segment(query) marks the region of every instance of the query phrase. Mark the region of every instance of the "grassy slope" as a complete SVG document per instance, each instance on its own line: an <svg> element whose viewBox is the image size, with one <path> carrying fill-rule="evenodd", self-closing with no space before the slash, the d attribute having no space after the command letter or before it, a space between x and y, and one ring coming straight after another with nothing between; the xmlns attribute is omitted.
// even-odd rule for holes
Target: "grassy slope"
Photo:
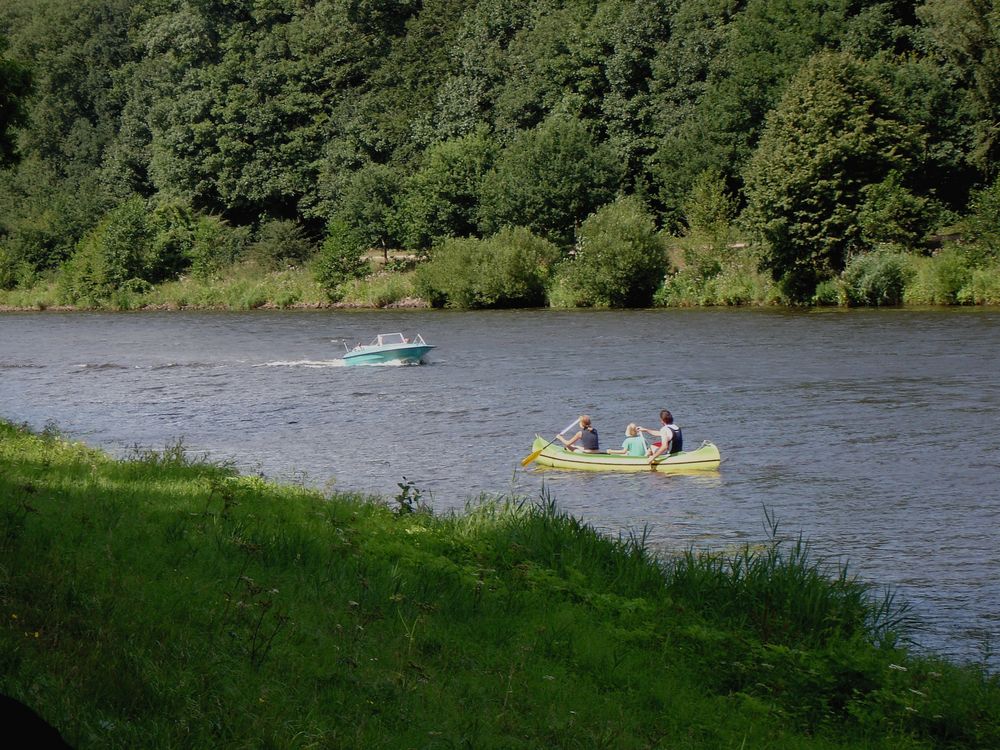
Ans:
<svg viewBox="0 0 1000 750"><path fill-rule="evenodd" d="M725 559L690 555L665 567L656 564L634 540L609 540L555 511L551 504L488 503L459 516L437 517L348 496L326 498L300 488L276 486L192 460L173 449L120 462L54 435L35 435L0 421L0 690L33 706L78 747L552 747L675 748L994 747L1000 744L1000 687L995 679L974 670L910 657L876 634L890 619L867 601L864 588L845 580L830 582L793 550L784 555L777 545Z"/></svg>

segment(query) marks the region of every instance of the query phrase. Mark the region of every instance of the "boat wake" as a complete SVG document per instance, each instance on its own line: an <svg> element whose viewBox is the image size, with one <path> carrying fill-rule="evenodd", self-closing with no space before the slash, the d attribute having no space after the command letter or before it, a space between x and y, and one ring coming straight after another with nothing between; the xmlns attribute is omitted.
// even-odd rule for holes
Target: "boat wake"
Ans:
<svg viewBox="0 0 1000 750"><path fill-rule="evenodd" d="M283 367L324 368L343 367L344 363L342 359L335 359L331 360L306 360L284 361L276 361L268 362L255 366L262 367Z"/></svg>

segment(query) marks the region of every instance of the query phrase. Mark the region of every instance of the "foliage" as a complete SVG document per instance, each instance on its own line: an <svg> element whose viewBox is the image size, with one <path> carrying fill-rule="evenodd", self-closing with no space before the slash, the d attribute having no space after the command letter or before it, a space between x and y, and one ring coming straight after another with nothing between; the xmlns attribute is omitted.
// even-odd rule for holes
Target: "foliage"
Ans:
<svg viewBox="0 0 1000 750"><path fill-rule="evenodd" d="M116 290L129 286L134 290L139 290L159 274L161 268L154 244L156 230L149 217L146 202L137 196L129 199L108 213L103 221L81 241L75 253L65 266L60 281L61 294L65 302L83 301L92 303L108 297Z"/></svg>
<svg viewBox="0 0 1000 750"><path fill-rule="evenodd" d="M16 158L16 152L12 129L25 121L26 114L23 100L29 94L31 87L31 80L28 70L17 62L6 58L7 41L0 30L0 168L11 165Z"/></svg>
<svg viewBox="0 0 1000 750"><path fill-rule="evenodd" d="M705 244L702 238L696 236L674 241L682 247L684 262L681 268L668 274L654 295L653 304L659 307L725 306L761 306L782 303L782 295L770 275L759 270L760 256L757 249L744 246L719 248Z"/></svg>
<svg viewBox="0 0 1000 750"><path fill-rule="evenodd" d="M544 303L546 286L560 253L552 243L521 227L504 229L486 240L450 238L434 248L431 260L417 269L416 286L418 294L436 307L469 308L537 307Z"/></svg>
<svg viewBox="0 0 1000 750"><path fill-rule="evenodd" d="M388 248L396 244L397 228L395 205L399 189L399 177L395 170L385 165L369 163L353 173L341 197L335 216L336 220L344 223L368 247L377 247L384 251L387 260Z"/></svg>
<svg viewBox="0 0 1000 750"><path fill-rule="evenodd" d="M315 251L315 247L302 226L293 220L273 219L265 222L261 227L256 241L248 247L248 258L268 270L276 270L287 267L299 265L312 256Z"/></svg>
<svg viewBox="0 0 1000 750"><path fill-rule="evenodd" d="M446 237L488 236L507 226L523 226L568 250L583 219L622 193L643 200L665 232L699 232L713 248L724 242L703 224L717 208L729 215L749 204L745 219L772 244L771 268L794 299L808 301L815 283L837 276L847 256L886 242L915 247L943 216L952 224L970 211L969 192L996 179L1000 98L996 0L851 1L841 0L475 0L376 1L292 0L193 2L157 0L18 0L0 7L0 157L0 243L5 249L5 284L28 285L63 265L113 208L137 194L152 207L181 206L188 218L155 226L165 267L148 275L166 280L191 263L191 272L207 279L243 255L244 233L274 220L296 222L311 239L337 219L386 256L400 245L423 254ZM227 238L218 252L192 238L216 233ZM845 61L842 71L820 71L828 57ZM799 184L780 172L799 171Z"/></svg>
<svg viewBox="0 0 1000 750"><path fill-rule="evenodd" d="M914 258L914 277L906 287L904 294L904 301L913 304L924 304L951 305L961 301L963 288L969 283L972 271L972 262L961 249L951 246L943 249L930 258Z"/></svg>
<svg viewBox="0 0 1000 750"><path fill-rule="evenodd" d="M575 118L556 113L533 130L522 132L499 156L495 167L485 178L480 210L481 226L486 233L493 233L507 226L525 226L536 234L562 246L571 245L576 225L594 210L613 197L619 178L612 154L604 145L596 143L584 124Z"/></svg>
<svg viewBox="0 0 1000 750"><path fill-rule="evenodd" d="M619 199L605 206L586 219L580 229L574 257L564 268L565 279L574 296L577 306L625 307L648 306L667 269L666 250L649 213L638 199L629 197Z"/></svg>
<svg viewBox="0 0 1000 750"><path fill-rule="evenodd" d="M327 229L327 235L314 262L314 271L317 280L331 301L337 301L343 297L343 285L352 279L361 278L370 273L370 265L365 256L366 248L355 232L343 222L333 221Z"/></svg>
<svg viewBox="0 0 1000 750"><path fill-rule="evenodd" d="M1000 264L996 264L990 267L980 267L974 268L970 279L963 287L959 295L959 301L966 304L989 305L1000 305Z"/></svg>
<svg viewBox="0 0 1000 750"><path fill-rule="evenodd" d="M921 135L901 118L884 96L878 81L855 59L845 54L823 53L812 58L794 78L769 120L747 171L748 221L771 247L767 264L793 301L809 300L817 284L842 270L847 251L864 243L858 216L868 188L885 180L891 171L901 168L918 149ZM874 196L868 211L875 212L878 202ZM896 182L897 204L901 192Z"/></svg>
<svg viewBox="0 0 1000 750"><path fill-rule="evenodd" d="M969 158L993 178L1000 151L1000 129L997 124L1000 120L1000 4L995 0L925 0L918 9L918 14L925 25L927 35L939 55L960 71L966 83L961 90L974 114L975 147L969 152Z"/></svg>
<svg viewBox="0 0 1000 750"><path fill-rule="evenodd" d="M20 285L31 276L31 269L20 257L6 246L0 244L0 290L10 290Z"/></svg>
<svg viewBox="0 0 1000 750"><path fill-rule="evenodd" d="M666 105L659 126L664 132L653 162L659 200L663 203L669 229L673 229L682 204L700 174L707 169L724 173L729 180L737 181L755 151L769 113L776 107L789 81L812 55L824 49L834 48L847 27L847 4L839 0L751 0L739 3L690 0L677 9L677 19L683 32L663 47L658 65Z"/></svg>
<svg viewBox="0 0 1000 750"><path fill-rule="evenodd" d="M866 185L862 190L863 195L858 217L861 238L865 244L895 243L911 249L917 247L927 234L935 217L933 207L926 198L915 195L903 186L899 173L892 170L880 183Z"/></svg>
<svg viewBox="0 0 1000 750"><path fill-rule="evenodd" d="M408 182L400 210L400 222L403 228L404 243L407 247L424 250L448 237L468 236L475 233L483 178L494 160L494 145L481 129L471 134L432 145L424 153L422 166Z"/></svg>
<svg viewBox="0 0 1000 750"><path fill-rule="evenodd" d="M392 273L384 272L348 282L342 286L343 295L341 303L349 307L382 308L398 306L415 307L427 306L418 298L415 286L415 271L401 273Z"/></svg>
<svg viewBox="0 0 1000 750"><path fill-rule="evenodd" d="M716 240L725 239L736 213L735 201L729 191L722 173L713 168L708 168L697 177L688 196L683 205L684 218L690 233L699 233Z"/></svg>
<svg viewBox="0 0 1000 750"><path fill-rule="evenodd" d="M902 304L906 282L913 276L909 257L901 253L888 250L880 250L873 252L859 254L849 259L841 277L848 305L892 306Z"/></svg>
<svg viewBox="0 0 1000 750"><path fill-rule="evenodd" d="M974 193L970 207L971 211L968 219L969 231L969 239L976 244L983 257L995 260L1000 257L1000 175L989 186Z"/></svg>
<svg viewBox="0 0 1000 750"><path fill-rule="evenodd" d="M191 275L200 280L209 280L244 257L250 244L250 233L248 227L233 227L222 218L216 215L201 214L196 217L192 228L188 253Z"/></svg>

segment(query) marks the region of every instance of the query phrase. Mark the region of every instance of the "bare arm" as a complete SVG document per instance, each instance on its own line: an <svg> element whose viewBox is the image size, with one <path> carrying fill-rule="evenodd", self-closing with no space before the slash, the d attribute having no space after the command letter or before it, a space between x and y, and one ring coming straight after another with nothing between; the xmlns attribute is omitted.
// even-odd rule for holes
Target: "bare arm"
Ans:
<svg viewBox="0 0 1000 750"><path fill-rule="evenodd" d="M576 433L573 437L568 440L562 437L562 435L557 436L560 441L567 447L571 447L575 443L582 437L582 430Z"/></svg>

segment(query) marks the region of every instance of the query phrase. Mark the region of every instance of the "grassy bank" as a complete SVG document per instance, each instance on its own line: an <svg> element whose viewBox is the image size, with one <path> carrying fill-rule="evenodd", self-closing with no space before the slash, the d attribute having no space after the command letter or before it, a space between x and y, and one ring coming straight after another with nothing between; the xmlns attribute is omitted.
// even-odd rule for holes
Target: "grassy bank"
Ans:
<svg viewBox="0 0 1000 750"><path fill-rule="evenodd" d="M305 267L275 271L266 270L252 264L237 264L210 278L200 279L190 276L153 286L140 286L118 290L109 298L94 306L100 309L125 310L154 309L209 309L246 310L262 308L326 307L379 308L394 306L427 306L415 297L412 272L381 271L363 279L355 279L345 285L343 298L332 304L310 269ZM52 279L40 281L27 289L0 290L0 309L39 310L89 307L85 305L67 306L61 296L58 283Z"/></svg>
<svg viewBox="0 0 1000 750"><path fill-rule="evenodd" d="M777 542L724 555L688 555L658 563L638 539L608 539L559 512L552 502L484 501L461 515L436 516L423 511L412 484L386 502L275 485L188 457L179 446L118 461L92 449L0 422L0 691L31 705L77 747L759 748L907 748L1000 746L1000 684L982 671L907 654L895 637L901 610L843 574L827 577L801 544Z"/></svg>
<svg viewBox="0 0 1000 750"><path fill-rule="evenodd" d="M386 267L378 256L368 259L375 271L366 277L347 280L338 290L337 302L332 302L309 265L272 271L253 263L237 263L203 279L190 275L156 285L128 284L99 300L68 305L57 277L43 277L27 288L0 289L0 310L93 309L128 310L151 309L221 309L232 310L335 307L378 309L388 307L428 307L435 294L420 286L420 272L407 257ZM1000 305L1000 265L988 257L982 258L975 247L952 244L931 255L920 255L887 248L850 258L844 271L819 285L810 303L819 307ZM671 239L668 272L653 295L652 306L661 308L735 306L760 307L788 305L788 300L770 274L760 269L761 248L744 243L714 244L697 237ZM462 291L451 295L449 305L512 307L529 303L523 297L524 277L482 274L461 258L455 267L438 268L437 275ZM555 274L539 292L536 303L559 309L596 304L567 288L566 275ZM502 263L494 259L485 264L490 268L529 272L533 265Z"/></svg>

